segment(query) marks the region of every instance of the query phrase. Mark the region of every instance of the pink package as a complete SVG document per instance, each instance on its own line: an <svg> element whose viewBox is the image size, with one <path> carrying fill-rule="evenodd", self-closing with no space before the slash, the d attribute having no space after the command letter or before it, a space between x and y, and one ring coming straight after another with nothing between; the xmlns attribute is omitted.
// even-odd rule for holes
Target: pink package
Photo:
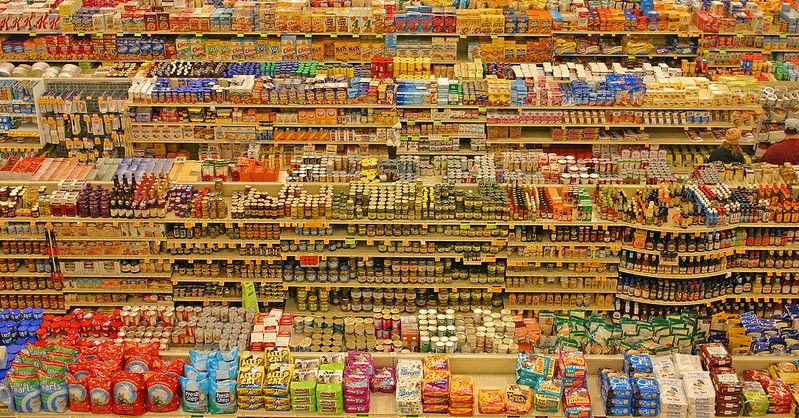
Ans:
<svg viewBox="0 0 799 418"><path fill-rule="evenodd" d="M349 405L351 404L345 404L344 407L344 411L348 413L369 413L370 409L368 402L367 404L363 405L355 404Z"/></svg>
<svg viewBox="0 0 799 418"><path fill-rule="evenodd" d="M371 381L371 390L374 392L393 393L396 388L396 381L394 369L391 367L377 367Z"/></svg>
<svg viewBox="0 0 799 418"><path fill-rule="evenodd" d="M374 363L372 358L369 353L360 352L354 351L356 352L348 352L347 365L351 367L356 367L361 368L367 372L370 377L374 375Z"/></svg>
<svg viewBox="0 0 799 418"><path fill-rule="evenodd" d="M344 377L343 390L345 394L352 395L369 395L369 382L370 378L366 371L357 367L347 367L344 372Z"/></svg>
<svg viewBox="0 0 799 418"><path fill-rule="evenodd" d="M343 399L345 404L358 405L370 405L370 395L350 395L346 394Z"/></svg>

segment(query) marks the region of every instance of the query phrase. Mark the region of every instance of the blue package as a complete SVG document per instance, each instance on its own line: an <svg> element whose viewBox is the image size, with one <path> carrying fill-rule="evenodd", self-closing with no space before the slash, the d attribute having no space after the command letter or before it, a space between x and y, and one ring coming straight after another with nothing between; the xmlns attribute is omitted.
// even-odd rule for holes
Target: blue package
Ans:
<svg viewBox="0 0 799 418"><path fill-rule="evenodd" d="M607 406L610 407L619 407L621 408L626 407L628 408L632 406L632 402L631 398L620 398L608 397L606 401Z"/></svg>
<svg viewBox="0 0 799 418"><path fill-rule="evenodd" d="M659 414L659 409L657 408L633 408L633 413L635 416L650 417L658 416Z"/></svg>
<svg viewBox="0 0 799 418"><path fill-rule="evenodd" d="M235 379L216 382L217 381L209 381L210 388L209 391L209 403L208 408L210 413L215 414L224 414L235 413L237 410L237 402L236 393L237 383Z"/></svg>
<svg viewBox="0 0 799 418"><path fill-rule="evenodd" d="M207 374L199 371L190 365L186 364L184 367L184 375L188 380L197 381L206 378Z"/></svg>
<svg viewBox="0 0 799 418"><path fill-rule="evenodd" d="M609 416L630 416L632 413L630 407L608 407L606 410L606 414Z"/></svg>
<svg viewBox="0 0 799 418"><path fill-rule="evenodd" d="M633 406L639 408L657 408L659 407L659 403L658 399L635 399L633 402Z"/></svg>
<svg viewBox="0 0 799 418"><path fill-rule="evenodd" d="M210 381L231 380L236 380L238 373L238 363L234 361L234 362L219 361L218 359L211 359L208 364L208 377Z"/></svg>
<svg viewBox="0 0 799 418"><path fill-rule="evenodd" d="M207 412L208 406L208 393L209 383L208 379L203 379L198 381L194 381L182 376L179 376L181 395L182 411L190 413L203 413Z"/></svg>
<svg viewBox="0 0 799 418"><path fill-rule="evenodd" d="M238 347L235 347L229 351L225 351L217 350L213 352L213 357L226 362L238 362L239 358L238 351Z"/></svg>
<svg viewBox="0 0 799 418"><path fill-rule="evenodd" d="M209 357L215 353L204 353L189 349L190 364L199 371L203 372L207 371L207 365Z"/></svg>
<svg viewBox="0 0 799 418"><path fill-rule="evenodd" d="M659 390L657 380L653 377L646 376L648 377L633 377L632 381L633 385L633 394L636 399L659 399Z"/></svg>

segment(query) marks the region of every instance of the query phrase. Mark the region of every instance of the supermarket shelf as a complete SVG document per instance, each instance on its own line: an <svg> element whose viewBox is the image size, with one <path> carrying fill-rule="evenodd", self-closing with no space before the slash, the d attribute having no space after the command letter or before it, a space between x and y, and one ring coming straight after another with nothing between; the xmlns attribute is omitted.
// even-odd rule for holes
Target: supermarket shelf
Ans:
<svg viewBox="0 0 799 418"><path fill-rule="evenodd" d="M614 278L618 276L617 272L615 270L611 270L603 272L578 272L567 270L560 270L538 269L540 270L524 271L520 271L506 270L506 277L605 277Z"/></svg>
<svg viewBox="0 0 799 418"><path fill-rule="evenodd" d="M280 260L280 257L256 255L241 255L236 251L219 251L209 254L170 254L166 253L158 254L146 254L134 255L130 254L108 255L59 255L58 258L64 260L87 259L98 259L115 260L123 258L132 258L144 260L155 259L186 260L254 260L273 261Z"/></svg>
<svg viewBox="0 0 799 418"><path fill-rule="evenodd" d="M567 288L557 284L551 284L553 285L535 286L513 287L508 287L506 284L505 292L514 293L576 293L599 294L614 294L618 292L616 288L607 289L581 288Z"/></svg>
<svg viewBox="0 0 799 418"><path fill-rule="evenodd" d="M281 278L254 278L232 277L205 277L185 276L176 274L170 279L174 283L241 283L250 281L258 283L281 283Z"/></svg>
<svg viewBox="0 0 799 418"><path fill-rule="evenodd" d="M0 290L0 294L21 295L63 295L63 291L51 289L29 290L15 290L7 289L5 290Z"/></svg>
<svg viewBox="0 0 799 418"><path fill-rule="evenodd" d="M52 256L48 254L0 254L0 259L48 259Z"/></svg>
<svg viewBox="0 0 799 418"><path fill-rule="evenodd" d="M409 119L405 119L400 119L399 122L408 125L412 126L418 123L434 123L438 122L443 123L486 123L486 118L478 119L452 119L444 118L440 119L436 118L423 118Z"/></svg>
<svg viewBox="0 0 799 418"><path fill-rule="evenodd" d="M172 276L172 272L157 272L125 273L90 273L68 272L61 272L65 278L124 278L126 279L131 278L168 278Z"/></svg>
<svg viewBox="0 0 799 418"><path fill-rule="evenodd" d="M436 283L362 283L354 281L348 282L300 282L284 281L283 285L287 287L326 288L381 288L404 289L418 288L431 289L445 289L449 288L454 289L464 288L473 289L493 289L497 291L501 291L503 283L495 284L462 282Z"/></svg>
<svg viewBox="0 0 799 418"><path fill-rule="evenodd" d="M508 258L508 262L521 263L566 263L592 264L617 264L621 261L618 257L598 258L568 258L562 257L548 258L532 256L510 255Z"/></svg>
<svg viewBox="0 0 799 418"><path fill-rule="evenodd" d="M666 124L643 124L621 123L601 122L603 123L591 122L582 123L578 122L568 122L544 124L538 124L521 122L517 123L496 123L488 122L485 126L494 127L517 127L521 123L524 127L528 127L532 128L536 127L555 128L578 127L597 127L609 129L612 128L676 128L680 129L691 128L725 128L736 127L735 124L728 122L720 122L701 124L692 123L668 125ZM750 130L754 128L753 126L736 126L743 130Z"/></svg>
<svg viewBox="0 0 799 418"><path fill-rule="evenodd" d="M126 293L149 294L172 294L173 289L153 288L155 289L141 288L142 289L109 286L105 288L84 288L80 287L76 288L64 288L63 293L88 293L111 294Z"/></svg>
<svg viewBox="0 0 799 418"><path fill-rule="evenodd" d="M799 300L799 295L769 294L754 294L750 293L722 295L717 297L692 301L672 301L652 299L648 299L630 296L621 293L617 293L616 298L652 305L675 306L688 306L709 305L716 302L731 300L739 301L744 300Z"/></svg>
<svg viewBox="0 0 799 418"><path fill-rule="evenodd" d="M174 296L172 301L179 302L220 302L224 303L235 302L242 302L242 296L240 295L238 296L223 297L209 296L194 297L190 296Z"/></svg>
<svg viewBox="0 0 799 418"><path fill-rule="evenodd" d="M189 127L239 127L280 128L325 128L336 129L359 128L393 128L394 124L355 123L349 123L345 122L338 124L312 124L290 123L275 123L252 121L254 122L180 122L176 123L172 122L131 122L129 126L134 127L167 128L172 127L182 128Z"/></svg>
<svg viewBox="0 0 799 418"><path fill-rule="evenodd" d="M92 241L90 242L99 241L128 242L160 242L165 241L169 238L165 237L126 236L117 236L113 237L107 236L90 237L80 236L61 236L57 235L55 239L57 241Z"/></svg>
<svg viewBox="0 0 799 418"><path fill-rule="evenodd" d="M158 103L132 102L127 105L130 107L174 107L178 108L191 107L216 108L296 108L300 109L311 108L377 108L390 109L398 106L391 104L386 104L364 103L357 104L353 103L344 103L340 104L332 103L308 103L304 104L250 103L240 103L226 102L220 103L216 102L212 103L207 102L193 103Z"/></svg>
<svg viewBox="0 0 799 418"><path fill-rule="evenodd" d="M173 306L173 302L167 301L150 302L139 300L128 301L112 302L75 301L69 301L65 302L66 309L70 309L74 307L109 307L116 308L127 305L148 306Z"/></svg>
<svg viewBox="0 0 799 418"><path fill-rule="evenodd" d="M281 257L294 257L296 258L305 256L330 257L358 257L371 258L375 257L386 258L437 258L454 258L458 259L462 258L468 260L472 257L467 257L466 253L450 252L433 252L429 253L413 252L380 252L375 246L365 246L352 249L340 249L332 251L315 252L311 251L297 251L283 252ZM487 257L493 257L499 259L506 257L502 254L485 254L481 253L480 257L484 259Z"/></svg>
<svg viewBox="0 0 799 418"><path fill-rule="evenodd" d="M30 236L4 235L0 235L0 241L45 241L48 239L43 236Z"/></svg>
<svg viewBox="0 0 799 418"><path fill-rule="evenodd" d="M737 267L732 269L734 273L766 273L774 275L780 275L788 273L799 273L799 268L794 268L788 269L782 268L778 269L773 267L771 268L739 268Z"/></svg>
<svg viewBox="0 0 799 418"><path fill-rule="evenodd" d="M206 237L202 238L188 239L166 238L161 240L166 241L169 245L173 244L180 245L215 245L219 247L235 245L275 245L280 244L281 240L277 239L234 239L223 236L215 238L210 238Z"/></svg>
<svg viewBox="0 0 799 418"><path fill-rule="evenodd" d="M419 150L415 151L407 150L397 150L396 153L398 155L429 155L433 156L440 155L459 155L463 156L484 155L488 151L482 150L478 151L474 150L462 149L464 150L440 151L426 151Z"/></svg>
<svg viewBox="0 0 799 418"><path fill-rule="evenodd" d="M632 59L643 58L671 58L673 59L697 57L699 55L695 53L666 53L638 54L616 53L555 53L555 56L562 58L577 57L618 58Z"/></svg>
<svg viewBox="0 0 799 418"><path fill-rule="evenodd" d="M619 268L619 272L641 276L662 278L665 279L683 279L685 280L701 278L705 278L728 275L732 273L730 269L707 273L681 274L672 274L631 270L620 266Z"/></svg>
<svg viewBox="0 0 799 418"><path fill-rule="evenodd" d="M0 277L48 277L48 278L52 276L52 272L31 272L23 267L17 271L13 272L0 272Z"/></svg>
<svg viewBox="0 0 799 418"><path fill-rule="evenodd" d="M576 306L550 305L539 304L537 305L514 305L506 304L505 308L512 310L523 311L555 311L578 310L601 312L613 311L615 307L606 307L602 308L594 306L584 306L580 307Z"/></svg>
<svg viewBox="0 0 799 418"><path fill-rule="evenodd" d="M699 256L707 256L731 254L735 252L735 250L749 249L748 247L738 246L736 247L719 249L717 250L711 250L688 252L676 252L678 257ZM666 251L649 250L632 246L622 245L620 249L631 251L638 253L656 255L661 256Z"/></svg>
<svg viewBox="0 0 799 418"><path fill-rule="evenodd" d="M299 310L295 300L292 298L288 298L285 303L285 312L298 316L304 316L309 315L313 316L322 315L337 317L353 316L354 317L372 317L373 313L372 311L361 311L357 312L349 311L343 311L337 306L330 304L328 311L303 311Z"/></svg>
<svg viewBox="0 0 799 418"><path fill-rule="evenodd" d="M313 241L317 242L322 241L350 240L361 241L366 241L368 245L373 245L368 242L384 242L388 241L392 242L439 241L447 242L454 241L487 241L496 242L499 246L499 241L507 241L506 245L512 245L507 236L501 237L467 236L449 235L438 233L432 233L416 235L392 236L365 236L352 234L348 234L347 231L340 229L335 229L332 235L307 235L297 234L293 231L281 231L281 241Z"/></svg>

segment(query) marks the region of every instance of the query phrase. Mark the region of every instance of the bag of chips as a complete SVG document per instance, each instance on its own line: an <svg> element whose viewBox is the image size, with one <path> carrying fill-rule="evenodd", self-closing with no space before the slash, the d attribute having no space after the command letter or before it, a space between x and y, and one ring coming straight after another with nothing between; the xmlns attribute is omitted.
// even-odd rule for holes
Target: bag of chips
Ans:
<svg viewBox="0 0 799 418"><path fill-rule="evenodd" d="M157 372L151 371L144 374L147 396L146 401L147 407L150 412L169 412L178 410L180 401L178 384L179 380L177 375L172 372Z"/></svg>

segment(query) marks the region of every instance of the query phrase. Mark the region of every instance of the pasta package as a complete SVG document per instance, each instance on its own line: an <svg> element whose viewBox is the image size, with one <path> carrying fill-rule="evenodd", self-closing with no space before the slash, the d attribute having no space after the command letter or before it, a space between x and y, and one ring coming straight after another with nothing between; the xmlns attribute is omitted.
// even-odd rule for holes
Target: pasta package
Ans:
<svg viewBox="0 0 799 418"><path fill-rule="evenodd" d="M480 389L478 392L478 409L481 414L504 414L505 410L504 392L497 389Z"/></svg>
<svg viewBox="0 0 799 418"><path fill-rule="evenodd" d="M557 412L560 408L562 385L560 380L545 380L540 383L535 395L535 407L538 412Z"/></svg>
<svg viewBox="0 0 799 418"><path fill-rule="evenodd" d="M568 418L591 418L591 403L590 396L587 389L583 388L573 388L567 387L564 388L563 401L564 415Z"/></svg>
<svg viewBox="0 0 799 418"><path fill-rule="evenodd" d="M528 413L531 409L534 395L531 388L529 386L516 384L507 385L504 393L504 397L506 412L509 415L523 415Z"/></svg>

